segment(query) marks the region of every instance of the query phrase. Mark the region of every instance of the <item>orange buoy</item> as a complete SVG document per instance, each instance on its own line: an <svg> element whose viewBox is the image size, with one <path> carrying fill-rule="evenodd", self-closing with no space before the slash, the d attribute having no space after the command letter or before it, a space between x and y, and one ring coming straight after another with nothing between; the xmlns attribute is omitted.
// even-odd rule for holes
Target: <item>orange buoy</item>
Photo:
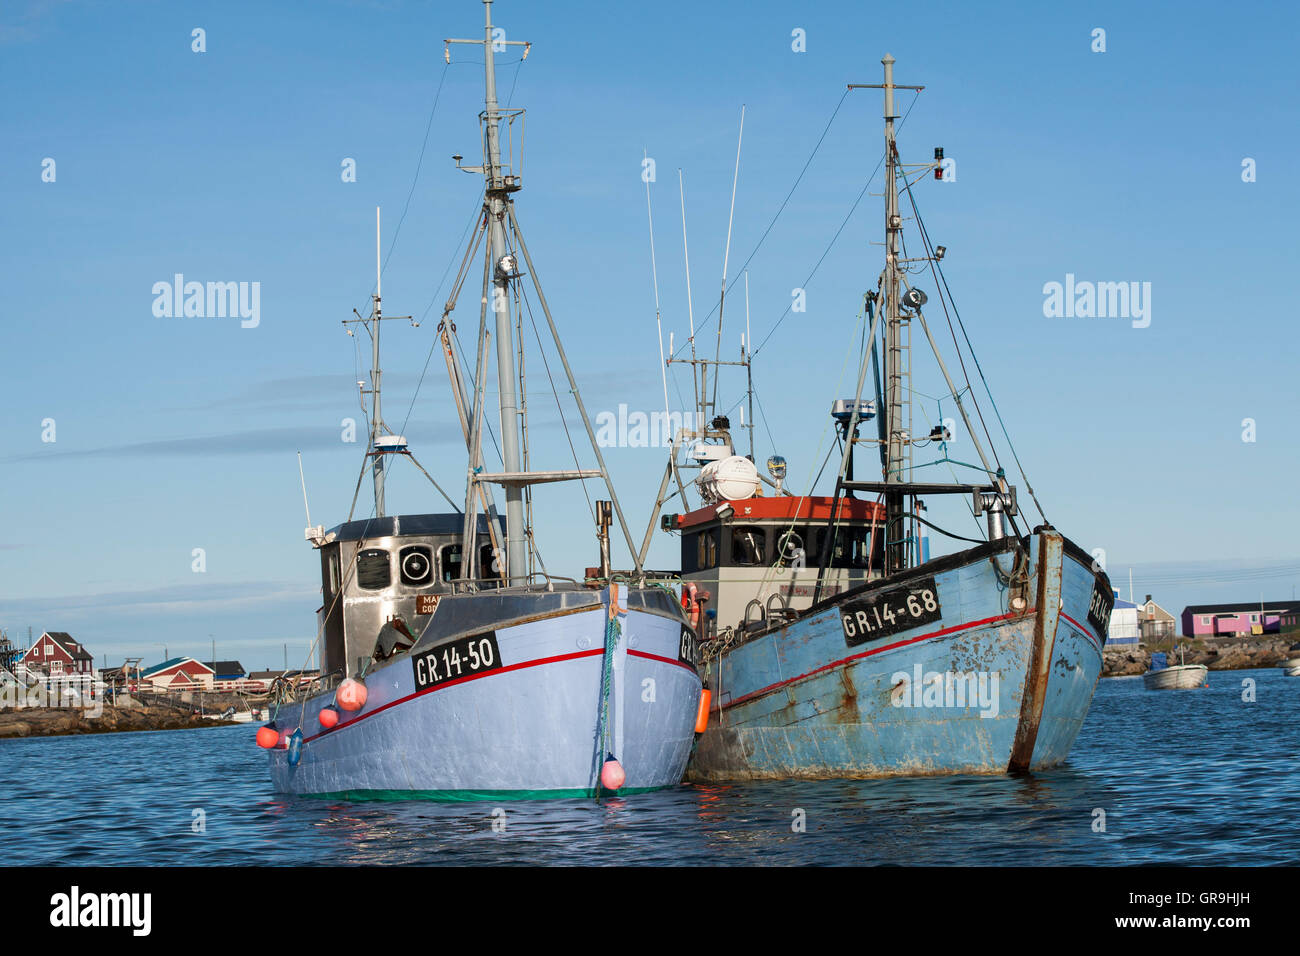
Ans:
<svg viewBox="0 0 1300 956"><path fill-rule="evenodd" d="M600 776L601 783L604 788L611 791L616 791L622 787L626 779L626 774L619 761L609 754L602 768Z"/></svg>
<svg viewBox="0 0 1300 956"><path fill-rule="evenodd" d="M318 715L319 722L324 729L333 729L339 723L340 715L338 709L333 706L325 706Z"/></svg>
<svg viewBox="0 0 1300 956"><path fill-rule="evenodd" d="M360 710L365 704L368 696L366 687L361 681L351 678L347 678L340 685L336 694L336 701L338 706L347 711L354 712Z"/></svg>
<svg viewBox="0 0 1300 956"><path fill-rule="evenodd" d="M697 718L694 729L694 733L703 733L707 729L709 714L711 703L711 690L706 687L702 689L697 712Z"/></svg>
<svg viewBox="0 0 1300 956"><path fill-rule="evenodd" d="M256 742L258 746L264 749L271 749L277 746L280 740L280 733L273 723L259 727L256 736Z"/></svg>

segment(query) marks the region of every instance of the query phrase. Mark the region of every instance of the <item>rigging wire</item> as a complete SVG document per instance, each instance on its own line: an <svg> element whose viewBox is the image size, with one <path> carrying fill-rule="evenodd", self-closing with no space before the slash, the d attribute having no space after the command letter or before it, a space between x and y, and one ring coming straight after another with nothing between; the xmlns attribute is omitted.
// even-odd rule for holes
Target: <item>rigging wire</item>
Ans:
<svg viewBox="0 0 1300 956"><path fill-rule="evenodd" d="M815 157L850 91L846 88L826 124L812 151L785 197L752 250L738 270L738 274L743 272L760 249L793 195ZM702 323L707 323L721 305L721 301L706 315Z"/></svg>
<svg viewBox="0 0 1300 956"><path fill-rule="evenodd" d="M417 161L416 169L406 201L386 254L380 271L381 275L386 268L395 248L400 231L410 205L419 177L433 120L445 82L446 76L451 64L447 63L443 68L427 122L424 136ZM377 286L372 284L369 295L373 296Z"/></svg>
<svg viewBox="0 0 1300 956"><path fill-rule="evenodd" d="M931 266L937 282L942 283L944 295L939 297L942 305L945 297L951 303L953 314L956 318L973 361L1014 460L1037 511L1044 522L1048 520L1027 476L992 393L950 290L943 272L933 254L933 247L919 213L909 184L906 188L927 253L931 258ZM979 403L971 388L971 396L994 455L997 461L997 452L983 417ZM948 322L968 388L971 386L951 322L949 317ZM944 305L945 316L949 315Z"/></svg>
<svg viewBox="0 0 1300 956"><path fill-rule="evenodd" d="M522 301L528 314L538 346L539 353L554 397L561 424L575 464L575 469L581 471L581 465L568 425L565 420L564 411L545 352L526 291L521 281L518 288L518 296ZM577 481L583 490L593 522L595 522L595 510L584 478Z"/></svg>
<svg viewBox="0 0 1300 956"><path fill-rule="evenodd" d="M474 213L453 249L453 253L435 291L434 297L421 315L421 324L439 297L443 286L452 266L458 257L459 250L465 239L465 235L476 222L481 211L481 194L477 200ZM406 425L410 418L433 354L439 344L439 339L435 338L432 343L424 364L424 367L411 398L401 432L405 433Z"/></svg>
<svg viewBox="0 0 1300 956"><path fill-rule="evenodd" d="M882 153L881 159L855 199L849 211L802 285L805 288L812 280L823 262L834 246L843 230L852 217L875 177L879 172L885 161L885 157ZM750 354L752 359L759 353L794 307L792 301L768 331L759 345ZM901 130L916 103L919 98L919 90L914 95L912 101L896 129Z"/></svg>

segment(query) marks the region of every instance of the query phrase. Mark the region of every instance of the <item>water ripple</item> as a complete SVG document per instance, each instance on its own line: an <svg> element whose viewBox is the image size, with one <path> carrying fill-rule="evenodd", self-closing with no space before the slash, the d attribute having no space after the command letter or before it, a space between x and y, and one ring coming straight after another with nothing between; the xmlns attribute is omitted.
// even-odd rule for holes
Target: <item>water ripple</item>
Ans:
<svg viewBox="0 0 1300 956"><path fill-rule="evenodd" d="M629 798L504 803L505 832L494 830L493 804L410 802L356 803L285 797L271 791L265 755L253 745L253 727L0 741L0 756L8 770L4 832L7 864L292 866L306 864L638 865L731 864L784 865L1275 864L1300 862L1288 800L1300 766L1294 735L1300 713L1300 682L1271 670L1212 674L1209 690L1149 693L1135 680L1104 680L1067 767L1036 775L688 786ZM1257 700L1242 701L1242 678L1255 679Z"/></svg>

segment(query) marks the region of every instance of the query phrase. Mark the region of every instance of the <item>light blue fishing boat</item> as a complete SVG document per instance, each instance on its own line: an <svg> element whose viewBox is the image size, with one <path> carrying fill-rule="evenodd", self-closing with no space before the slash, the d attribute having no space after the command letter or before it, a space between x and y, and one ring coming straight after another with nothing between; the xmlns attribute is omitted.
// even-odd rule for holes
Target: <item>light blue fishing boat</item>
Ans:
<svg viewBox="0 0 1300 956"><path fill-rule="evenodd" d="M591 796L606 791L632 793L678 785L689 757L701 694L698 642L673 592L646 582L640 562L621 579L610 570L609 531L616 520L635 553L614 488L517 221L513 196L522 187L518 172L502 159L502 139L521 126L522 110L498 107L493 54L497 44L528 46L495 34L487 1L483 39L447 42L480 46L486 62L482 167L460 167L485 177L484 206L438 332L467 449L464 508L441 514L386 515L383 483L388 459L407 458L418 466L403 436L392 433L382 418L379 343L382 315L378 265L371 313L346 324L369 333L372 343L370 438L358 490L367 465L373 470L374 514L332 528L308 527L307 537L321 554L323 605L318 615L322 678L304 696L297 684L283 682L273 722L259 729L258 743L268 748L273 785L279 792L356 799L422 798L452 800ZM558 391L573 395L598 467L543 471L530 465L539 443L528 441L522 376L516 362L515 321L530 301L539 305L551 334L552 358L567 378ZM547 573L531 528L533 486L559 481L603 480L610 499L596 502L593 536L600 546L600 564L578 579ZM486 251L474 373L461 369L452 314L481 244ZM484 468L483 444L489 341L495 338L502 470ZM493 488L504 492L505 515L497 514Z"/></svg>
<svg viewBox="0 0 1300 956"><path fill-rule="evenodd" d="M751 365L748 343L739 362L721 363L696 356L692 336L688 361L695 379L699 422L679 433L662 481L651 530L669 502L693 486L701 502L686 512L662 514L661 528L681 538L683 604L700 627L710 706L709 725L695 746L687 778L697 781L1015 772L1053 767L1065 760L1085 720L1102 668L1102 650L1114 598L1109 579L1094 558L1047 523L1025 528L1016 497L984 422L995 420L996 406L981 410L966 370L979 371L972 354L964 357L955 381L927 321L927 294L911 283L924 272L931 277L942 319L970 346L941 270L945 247L932 245L912 196L915 183L943 172L943 150L936 148L934 163L902 164L895 141L895 91L910 88L893 83L893 57L883 58L885 106L885 264L876 288L865 295L863 344L854 398L835 400L830 413L844 450L831 494L794 494L785 484L786 460L773 455L763 476L754 464L751 402L749 457L734 453L728 416L716 414L704 371L719 364ZM945 401L956 417L913 437L913 334L933 351ZM922 498L966 495L977 531L958 535L929 519ZM917 469L940 464L974 470L970 483L917 480ZM877 445L881 473L871 481L854 476L855 448ZM931 558L929 531L959 539L962 550ZM953 427L962 428L963 448L974 448L978 462L960 462L950 454ZM903 195L914 243L904 247ZM874 368L874 397L863 397L869 368ZM936 451L935 461L916 462L918 448Z"/></svg>

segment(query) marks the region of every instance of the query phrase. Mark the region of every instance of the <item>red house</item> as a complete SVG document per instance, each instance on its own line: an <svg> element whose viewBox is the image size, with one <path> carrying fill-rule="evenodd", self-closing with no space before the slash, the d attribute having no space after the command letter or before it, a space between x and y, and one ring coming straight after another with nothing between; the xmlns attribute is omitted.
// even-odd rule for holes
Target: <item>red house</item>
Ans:
<svg viewBox="0 0 1300 956"><path fill-rule="evenodd" d="M20 659L19 664L24 665L30 671L48 676L94 674L93 656L66 632L45 632Z"/></svg>
<svg viewBox="0 0 1300 956"><path fill-rule="evenodd" d="M212 690L214 672L212 668L190 657L177 657L141 671L139 676L141 684L156 692L176 690Z"/></svg>

